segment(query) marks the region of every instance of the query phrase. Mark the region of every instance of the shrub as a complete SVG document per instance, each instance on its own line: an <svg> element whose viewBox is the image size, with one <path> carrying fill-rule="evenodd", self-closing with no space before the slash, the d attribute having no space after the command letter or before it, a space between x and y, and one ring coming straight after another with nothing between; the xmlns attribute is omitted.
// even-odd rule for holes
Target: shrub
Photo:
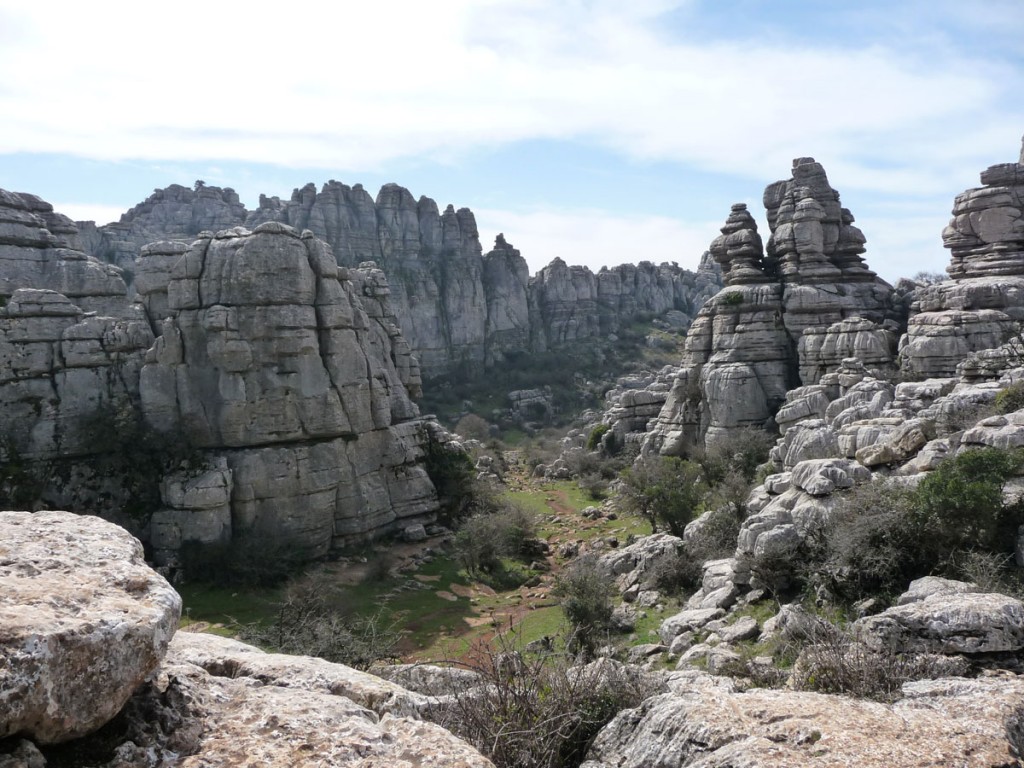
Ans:
<svg viewBox="0 0 1024 768"><path fill-rule="evenodd" d="M733 291L722 294L720 298L721 303L727 306L738 306L744 304L744 297L742 293L738 291Z"/></svg>
<svg viewBox="0 0 1024 768"><path fill-rule="evenodd" d="M759 466L767 460L771 449L775 442L775 435L761 429L748 427L739 430L731 431L717 441L701 455L696 455L695 460L702 466L709 485L716 486L734 476L739 476L749 484L754 480Z"/></svg>
<svg viewBox="0 0 1024 768"><path fill-rule="evenodd" d="M697 514L707 494L708 488L699 464L674 457L649 456L639 459L634 466L623 472L621 486L622 500L625 510L649 520L654 531L662 524L672 534L681 537L685 527Z"/></svg>
<svg viewBox="0 0 1024 768"><path fill-rule="evenodd" d="M993 448L964 450L954 458L944 462L922 480L915 491L913 523L920 535L925 554L937 565L946 566L956 550L973 549L994 552L1012 552L1017 529L1024 519L1020 505L1003 506L1002 488L1005 481L1015 473L1021 464L1021 454Z"/></svg>
<svg viewBox="0 0 1024 768"><path fill-rule="evenodd" d="M611 428L609 424L602 423L595 426L590 432L587 439L586 445L587 451L594 451L601 447L603 437L608 433Z"/></svg>
<svg viewBox="0 0 1024 768"><path fill-rule="evenodd" d="M826 550L825 569L835 591L845 598L852 599L875 593L897 594L914 578L935 573L958 577L963 575L963 564L986 555L1009 555L1013 550L1017 529L1024 520L1024 510L1020 504L1003 505L1002 486L1017 469L1021 460L1017 453L990 448L964 451L941 464L911 491L891 483L870 483L848 492L843 504L833 514L825 533ZM975 560L975 568L981 568L980 560Z"/></svg>
<svg viewBox="0 0 1024 768"><path fill-rule="evenodd" d="M962 659L953 659L921 654L903 654L892 651L874 651L856 640L850 631L820 618L815 618L810 634L802 639L807 642L794 665L789 684L796 689L832 694L842 694L882 701L893 701L900 698L903 684L914 680L934 679L952 674L966 674L967 663Z"/></svg>
<svg viewBox="0 0 1024 768"><path fill-rule="evenodd" d="M443 521L452 525L471 514L478 502L481 489L476 477L476 471L472 460L466 452L449 443L442 442L429 433L424 436L424 467L437 492L441 507L440 516Z"/></svg>
<svg viewBox="0 0 1024 768"><path fill-rule="evenodd" d="M588 555L576 559L558 576L553 592L559 599L562 610L572 629L570 648L581 651L585 657L591 656L600 636L610 628L613 609L612 596L614 592L613 577L600 567L596 556Z"/></svg>
<svg viewBox="0 0 1024 768"><path fill-rule="evenodd" d="M582 476L578 478L577 483L578 487L584 492L588 499L595 501L603 500L607 496L608 483L600 474L594 473Z"/></svg>
<svg viewBox="0 0 1024 768"><path fill-rule="evenodd" d="M997 412L1001 414L1007 414L1024 408L1024 382L1017 382L1000 391L996 394L995 404Z"/></svg>
<svg viewBox="0 0 1024 768"><path fill-rule="evenodd" d="M680 571L674 581L682 587L696 588L700 585L703 574L703 564L708 561L730 557L735 553L742 517L736 508L729 505L721 505L702 515L694 525L693 533L684 543L682 552L679 558Z"/></svg>
<svg viewBox="0 0 1024 768"><path fill-rule="evenodd" d="M455 541L456 557L471 574L492 573L499 569L502 557L529 557L536 553L536 522L533 514L518 505L508 504L495 511L475 514L463 522L456 534Z"/></svg>
<svg viewBox="0 0 1024 768"><path fill-rule="evenodd" d="M852 601L874 594L897 595L925 565L919 553L911 518L914 501L914 491L890 482L871 482L857 487L847 492L838 508L834 510L824 533L826 553L824 567L833 590L845 599Z"/></svg>
<svg viewBox="0 0 1024 768"><path fill-rule="evenodd" d="M338 609L336 595L325 575L304 576L292 584L286 591L273 622L266 626L255 624L244 627L241 634L243 640L283 653L315 656L363 670L380 661L393 661L397 659L397 648L402 638L397 622L382 612L366 617L346 616Z"/></svg>
<svg viewBox="0 0 1024 768"><path fill-rule="evenodd" d="M449 705L429 712L427 716L476 747L499 768L573 768L581 764L595 736L620 711L635 707L662 688L660 679L637 668L604 659L586 666L575 666L563 655L531 657L516 650L503 635L495 648L488 649L479 663L471 666L481 677L481 686L465 690L454 684L448 694Z"/></svg>
<svg viewBox="0 0 1024 768"><path fill-rule="evenodd" d="M474 439L482 442L487 440L490 436L490 425L486 420L475 414L471 413L462 417L455 426L455 432L459 435L470 439Z"/></svg>

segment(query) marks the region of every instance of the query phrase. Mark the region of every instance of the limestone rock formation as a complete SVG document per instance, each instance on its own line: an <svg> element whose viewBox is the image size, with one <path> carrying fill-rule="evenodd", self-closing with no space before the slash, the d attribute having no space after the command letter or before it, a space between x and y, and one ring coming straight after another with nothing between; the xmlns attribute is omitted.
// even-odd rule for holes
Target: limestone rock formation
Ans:
<svg viewBox="0 0 1024 768"><path fill-rule="evenodd" d="M0 313L0 458L8 468L0 492L22 504L89 511L118 520L148 538L161 562L175 562L175 551L184 543L224 544L253 533L318 555L332 546L431 518L438 501L422 464L424 442L442 434L437 424L421 419L411 397L420 394L420 368L399 328L385 275L372 261L351 269L339 267L327 243L277 222L198 234L190 245L161 240L143 248L134 266L137 303L130 303L119 269L64 246L77 238L74 225L35 197L0 192L0 260L6 265ZM238 209L227 192L180 189L154 198L128 218L150 222L133 228L149 235L159 221L185 232L230 218ZM157 442L168 447L189 443L193 449L184 468L160 464ZM165 436L159 441L147 438L147 460L134 463L124 439L148 430ZM206 210L195 201L212 201L216 210Z"/></svg>
<svg viewBox="0 0 1024 768"><path fill-rule="evenodd" d="M1024 647L1024 603L1007 595L981 592L969 585L953 582L921 599L908 600L877 615L859 619L854 628L862 641L869 647L876 650L895 649L915 653L968 654L1018 652Z"/></svg>
<svg viewBox="0 0 1024 768"><path fill-rule="evenodd" d="M77 249L77 228L67 217L55 212L50 204L33 195L0 190L0 296L8 298L17 287L50 290L63 294L84 311L96 311L102 314L122 315L128 310L127 289L120 270Z"/></svg>
<svg viewBox="0 0 1024 768"><path fill-rule="evenodd" d="M87 735L113 718L144 679L157 667L178 624L182 601L166 581L145 564L141 544L121 528L95 518L57 512L0 512L0 739L18 733L45 745Z"/></svg>
<svg viewBox="0 0 1024 768"><path fill-rule="evenodd" d="M421 713L438 700L365 673L315 658L271 654L227 638L181 632L174 636L182 601L166 581L143 563L141 545L124 531L96 518L61 512L1 512L0 525L0 765L36 767L86 763L107 768L165 765L353 766L493 768L476 750L439 726L421 720Z"/></svg>
<svg viewBox="0 0 1024 768"><path fill-rule="evenodd" d="M500 234L492 250L483 255L475 219L470 209L441 208L428 197L415 198L396 183L383 186L375 201L361 185L350 186L331 180L318 191L312 183L294 191L288 201L261 195L257 210L246 211L234 191L197 183L193 190L177 185L161 190L122 216L120 223L97 227L91 223L80 223L78 241L93 254L135 274L134 258L142 252L149 273L168 268L174 248L190 243L202 234L242 226L252 229L273 221L307 231L328 243L339 265L352 268L364 262L374 262L388 275L391 308L404 335L427 376L451 373L461 366L485 366L502 359L506 353L543 350L578 339L606 336L634 318L674 310L692 316L721 283L713 262L705 260L696 273L665 264L626 265L595 274L586 268L569 268L557 261L531 280L525 260ZM143 279L133 286L146 301L161 306L162 295Z"/></svg>
<svg viewBox="0 0 1024 768"><path fill-rule="evenodd" d="M166 291L170 316L162 320L161 334L148 354L140 378L141 405L148 421L159 430L182 429L195 445L224 456L232 474L232 523L234 535L255 534L280 537L316 556L325 553L334 539L349 540L396 523L431 514L437 505L433 488L420 462L427 429L402 382L419 378L381 300L383 276L367 265L365 281L338 267L327 245L308 232L301 234L286 225L268 221L251 232L240 227L196 240L170 270ZM374 318L364 310L358 293L373 298ZM159 291L155 272L147 273Z"/></svg>
<svg viewBox="0 0 1024 768"><path fill-rule="evenodd" d="M1017 334L1024 316L1024 163L1009 163L993 166L981 173L982 187L965 191L955 198L951 221L942 234L945 247L951 250L951 263L946 269L952 279L916 291L907 333L900 345L901 368L910 375L938 377L954 375L957 366L970 353L998 346Z"/></svg>
<svg viewBox="0 0 1024 768"><path fill-rule="evenodd" d="M681 369L649 440L647 449L676 454L699 442L712 444L738 428L769 425L793 388L816 384L824 375L839 370L843 360L855 356L878 371L894 369L899 314L894 302L892 288L868 269L861 258L865 240L848 210L840 207L838 193L829 186L823 167L809 158L795 159L792 178L768 186L763 198L772 234L764 251L755 221L743 204L734 206L719 238L712 243L711 253L722 269L727 287L706 304L690 328Z"/></svg>
<svg viewBox="0 0 1024 768"><path fill-rule="evenodd" d="M984 767L1016 764L1007 732L1007 719L1012 719L1024 694L1024 683L1017 677L968 680L959 678L911 683L904 686L905 697L892 705L822 694L760 689L740 692L704 677L689 676L674 684L670 681L672 692L649 698L637 709L621 712L597 737L582 768L667 768L747 766L762 768L787 768L798 765L854 765L864 768L907 768L928 765L950 765Z"/></svg>

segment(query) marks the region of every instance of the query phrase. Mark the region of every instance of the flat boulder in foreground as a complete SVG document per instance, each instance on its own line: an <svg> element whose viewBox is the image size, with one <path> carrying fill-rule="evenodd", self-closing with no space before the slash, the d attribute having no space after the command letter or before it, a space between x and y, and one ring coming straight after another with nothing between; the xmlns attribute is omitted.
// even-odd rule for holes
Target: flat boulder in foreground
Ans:
<svg viewBox="0 0 1024 768"><path fill-rule="evenodd" d="M159 665L180 618L181 599L168 583L144 563L142 545L123 529L97 518L56 511L29 512L0 511L0 738L20 733L39 743L54 743L80 737L104 725L119 711L139 685Z"/></svg>

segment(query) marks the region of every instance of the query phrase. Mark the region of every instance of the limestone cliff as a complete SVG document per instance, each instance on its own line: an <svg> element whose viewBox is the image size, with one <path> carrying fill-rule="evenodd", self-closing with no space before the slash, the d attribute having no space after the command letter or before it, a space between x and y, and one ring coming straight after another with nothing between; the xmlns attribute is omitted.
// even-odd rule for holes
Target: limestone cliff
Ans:
<svg viewBox="0 0 1024 768"><path fill-rule="evenodd" d="M66 246L81 237L70 222L37 198L0 191L0 259L4 265L0 322L0 491L8 500L33 505L57 505L109 515L149 537L159 559L171 559L184 542L224 543L249 533L320 556L333 544L370 537L405 523L429 521L437 507L436 493L423 467L423 445L438 429L434 422L422 420L411 398L421 390L419 367L399 329L384 274L372 261L351 269L339 267L327 243L280 223L200 233L189 246L164 240L145 247L133 266L138 303L130 303L120 269ZM168 435L167 444L190 444L195 452L184 467L141 466L143 450L160 450L158 439L134 447L124 443L140 429ZM180 190L149 205L183 227L206 225L182 214L182 205L209 192ZM162 507L133 522L123 513L140 504L138 479Z"/></svg>
<svg viewBox="0 0 1024 768"><path fill-rule="evenodd" d="M223 454L233 477L231 521L236 535L251 533L285 538L315 555L325 554L334 539L348 541L408 518L421 519L436 510L436 495L420 462L425 426L402 381L415 375L404 346L395 342L398 330L385 324L380 299L383 276L369 264L363 276L338 267L326 243L281 224L268 221L251 232L240 227L196 240L172 268L166 288L169 313L141 372L140 391L143 413L157 430L183 429L195 445ZM376 298L376 319L364 311L360 293ZM150 255L139 261L143 272Z"/></svg>
<svg viewBox="0 0 1024 768"><path fill-rule="evenodd" d="M901 367L911 376L951 376L968 354L998 346L1018 333L1020 323L1024 318L1024 155L1022 151L1021 162L995 165L980 173L982 187L968 190L956 196L950 222L942 234L945 247L951 250L951 262L947 269L951 279L916 291L907 333L900 345Z"/></svg>
<svg viewBox="0 0 1024 768"><path fill-rule="evenodd" d="M621 323L675 309L691 317L720 284L714 270L686 271L673 265L642 263L593 272L583 267L568 267L559 258L532 279L520 253L500 235L491 251L483 255L475 218L470 209L441 208L428 197L413 198L409 191L393 183L382 187L375 201L361 185L350 186L331 180L318 191L312 183L294 191L289 200L261 195L257 210L245 211L234 191L197 184L192 190L176 185L158 191L123 216L120 223L100 227L82 222L80 240L94 255L133 271L132 259L154 241L190 242L202 232L275 222L310 231L329 244L339 265L350 267L373 260L388 277L394 315L426 375L435 376L460 370L479 370L514 351L544 351L556 345L615 332Z"/></svg>
<svg viewBox="0 0 1024 768"><path fill-rule="evenodd" d="M768 425L792 387L816 383L824 374L837 370L845 357L857 356L876 369L893 369L900 320L891 287L867 268L862 258L865 240L848 210L840 206L838 193L829 185L824 169L810 157L794 160L792 178L769 185L763 195L771 235L765 248L754 220L744 204L734 205L720 236L711 244L710 254L721 266L727 286L705 305L689 330L681 369L647 444L648 448L675 454L702 440L710 443L741 427Z"/></svg>

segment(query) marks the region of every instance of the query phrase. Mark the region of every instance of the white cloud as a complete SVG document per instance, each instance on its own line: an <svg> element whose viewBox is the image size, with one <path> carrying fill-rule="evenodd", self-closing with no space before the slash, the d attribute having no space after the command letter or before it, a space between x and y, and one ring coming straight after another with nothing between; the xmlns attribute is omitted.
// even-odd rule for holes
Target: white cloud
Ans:
<svg viewBox="0 0 1024 768"><path fill-rule="evenodd" d="M18 40L0 48L0 66L6 72L30 72L32 76L7 80L0 95L0 152L65 152L105 159L241 160L296 166L371 170L399 157L455 156L468 149L536 138L585 139L637 158L675 161L755 179L776 178L794 156L809 154L850 169L842 184L910 193L971 163L974 168L1005 158L1005 143L1017 140L1024 113L1010 89L1019 79L998 62L916 53L909 38L897 48L772 47L747 41L698 43L673 41L661 27L658 13L680 3L512 0L321 4L315 13L287 23L241 3L182 0L169 7L127 2L34 4L0 0L0 16L21 32Z"/></svg>
<svg viewBox="0 0 1024 768"><path fill-rule="evenodd" d="M119 221L122 214L128 210L126 207L86 203L68 202L52 202L53 207L56 212L63 214L75 221L93 221L100 225Z"/></svg>
<svg viewBox="0 0 1024 768"><path fill-rule="evenodd" d="M556 258L561 258L568 263L584 265L597 272L601 267L648 260L656 263L676 262L682 267L695 271L701 256L713 238L718 235L722 222L688 223L661 216L629 216L603 211L553 210L523 211L480 209L475 214L484 250L488 250L499 232L505 234L507 240L520 251L534 274Z"/></svg>

